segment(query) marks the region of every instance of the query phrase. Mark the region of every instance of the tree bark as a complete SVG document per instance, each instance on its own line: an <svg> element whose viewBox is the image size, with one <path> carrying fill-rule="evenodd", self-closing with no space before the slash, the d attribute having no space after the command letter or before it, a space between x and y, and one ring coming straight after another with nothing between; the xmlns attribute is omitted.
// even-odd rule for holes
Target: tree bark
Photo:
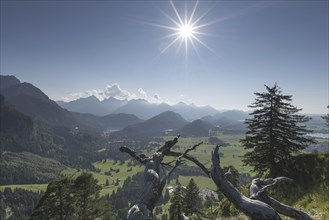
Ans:
<svg viewBox="0 0 329 220"><path fill-rule="evenodd" d="M284 215L295 219L302 220L311 220L311 217L305 213L292 207L282 203L267 195L266 193L266 189L271 186L273 186L279 182L286 180L292 181L291 179L284 177L279 177L274 179L270 178L266 179L261 179L257 178L252 180L252 183L250 189L250 198L258 200L263 202L269 205L273 208L278 212Z"/></svg>
<svg viewBox="0 0 329 220"><path fill-rule="evenodd" d="M161 180L159 172L160 165L165 155L165 152L169 152L172 147L177 143L179 137L177 137L171 141L167 141L164 146L159 149L156 153L149 157L143 154L139 154L133 150L128 147L124 146L120 147L120 151L127 153L145 166L144 175L144 185L140 194L134 205L129 209L127 216L127 220L153 220L153 210L157 202L161 196L165 185L167 180L173 171L178 167L181 162L181 159L176 160L176 164L165 177Z"/></svg>
<svg viewBox="0 0 329 220"><path fill-rule="evenodd" d="M216 146L215 150L212 155L212 162L211 177L216 185L220 190L236 207L253 220L265 220L263 219L272 220L277 220L281 219L274 209L269 205L261 201L257 200L253 200L246 197L241 193L227 180L223 171L220 166L220 161L218 152L219 146Z"/></svg>
<svg viewBox="0 0 329 220"><path fill-rule="evenodd" d="M125 152L140 162L145 166L144 175L144 185L140 194L134 205L129 209L127 216L127 220L153 220L153 214L152 212L156 203L161 195L159 192L160 185L159 168L160 163L163 157L163 155L157 152L150 157L147 157L141 154L139 155L131 149L126 147L121 147L120 150L121 152Z"/></svg>

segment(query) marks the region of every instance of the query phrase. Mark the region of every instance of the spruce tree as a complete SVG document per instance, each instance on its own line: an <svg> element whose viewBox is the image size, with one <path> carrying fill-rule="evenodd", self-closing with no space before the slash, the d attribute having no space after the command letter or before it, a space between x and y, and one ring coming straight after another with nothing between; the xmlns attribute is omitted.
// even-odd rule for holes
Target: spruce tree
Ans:
<svg viewBox="0 0 329 220"><path fill-rule="evenodd" d="M183 203L183 209L184 213L188 216L190 216L194 213L198 214L198 211L199 213L201 209L202 199L199 195L199 189L193 178L189 181L184 194Z"/></svg>
<svg viewBox="0 0 329 220"><path fill-rule="evenodd" d="M183 197L184 193L183 192L184 190L181 185L177 185L175 189L172 193L170 200L171 203L169 209L169 219L182 220L184 219L182 215L183 209Z"/></svg>
<svg viewBox="0 0 329 220"><path fill-rule="evenodd" d="M265 86L267 92L259 93L255 93L256 97L255 102L249 106L255 110L249 114L253 117L250 119L246 119L245 123L249 129L246 133L246 137L241 141L245 148L245 149L249 150L244 156L243 162L254 167L254 170L260 174L269 171L269 175L272 177L279 175L286 174L288 164L292 159L292 154L304 149L308 144L313 143L313 139L304 136L311 131L307 130L305 124L310 118L303 115L297 114L301 110L291 104L292 99L292 95L283 95L280 88L275 84L273 87Z"/></svg>

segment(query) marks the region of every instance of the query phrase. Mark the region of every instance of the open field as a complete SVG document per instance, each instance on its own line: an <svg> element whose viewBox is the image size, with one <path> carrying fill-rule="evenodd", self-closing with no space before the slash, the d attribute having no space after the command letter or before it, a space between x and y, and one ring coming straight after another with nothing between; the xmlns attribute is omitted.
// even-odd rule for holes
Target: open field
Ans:
<svg viewBox="0 0 329 220"><path fill-rule="evenodd" d="M47 188L48 184L20 184L18 185L6 185L0 186L0 190L3 190L5 188L11 188L13 190L17 188L31 191L36 192L44 191L45 192Z"/></svg>
<svg viewBox="0 0 329 220"><path fill-rule="evenodd" d="M108 160L99 161L94 163L95 168L100 170L97 172L86 171L93 174L103 188L100 195L110 194L115 191L120 187L122 187L124 181L128 176L132 176L139 172L143 172L144 167L138 165L128 166L131 161L130 159L121 164L113 160L107 159ZM246 173L250 171L250 168L242 165L241 157L245 152L239 141L244 135L219 135L218 138L229 144L229 146L221 148L220 152L225 155L221 158L222 167L232 165L241 173ZM179 152L183 152L186 148L194 145L202 141L204 144L200 145L196 150L189 153L199 159L206 167L210 168L211 164L211 152L215 146L209 143L207 137L180 137L177 145L172 150ZM182 185L186 185L191 178L194 178L200 189L204 188L215 189L215 186L209 178L198 176L180 176L179 179ZM18 188L35 191L46 191L47 184L26 184L24 185L14 185L0 186L0 190L5 187ZM77 176L82 172L87 172L70 168L63 171L63 174L67 176ZM174 139L174 136L164 137L165 141ZM170 161L176 159L168 157L164 160ZM195 166L192 162L187 162L187 165ZM104 185L108 179L109 186ZM143 152L149 155L153 152ZM108 175L104 173L110 171L112 171Z"/></svg>
<svg viewBox="0 0 329 220"><path fill-rule="evenodd" d="M241 157L245 154L246 150L242 147L239 141L244 135L219 135L218 138L228 144L230 145L225 147L220 148L220 152L224 155L221 158L221 167L229 166L233 166L241 173L250 173L251 167L243 165ZM215 145L209 143L208 138L204 137L190 137L186 138L184 137L180 137L176 147L173 148L174 151L181 152L185 150L189 147L202 142L204 143L198 147L193 151L189 154L195 157L200 161L207 167L210 168L211 166L211 153L214 149ZM165 140L171 140L175 137L165 137ZM187 161L187 164L191 166L196 166L192 163ZM168 162L174 158L167 158Z"/></svg>
<svg viewBox="0 0 329 220"><path fill-rule="evenodd" d="M130 159L120 164L119 162L108 159L106 160L98 161L93 164L98 171L94 172L69 168L62 172L67 176L77 176L82 172L88 172L92 173L102 187L101 196L112 193L122 186L126 178L134 175L139 172L143 172L144 167L131 162L135 159ZM250 172L251 168L243 165L241 156L246 152L239 141L244 135L219 135L218 138L228 144L228 146L220 148L220 152L224 155L221 158L221 167L232 165L241 173L247 173L254 174ZM190 154L197 158L207 167L210 168L211 164L211 153L215 146L209 143L208 138L204 137L180 137L177 146L173 147L173 151L182 152L189 147L201 142L204 142L194 151L190 152ZM315 219L322 219L328 217L328 203L326 202L327 194L320 191L305 194L306 195L293 205L297 207L304 207L307 212ZM185 187L193 177L200 190L205 188L213 190L216 190L216 187L212 180L203 176L179 176L179 182ZM24 185L10 185L0 186L0 190L2 190L6 187L13 189L19 188L36 192L41 191L46 191L47 187L47 184L26 184ZM170 202L162 205L163 213L168 213ZM172 180L166 187L175 185L176 181ZM171 140L175 137L164 137L164 141ZM151 152L142 152L150 156L156 149ZM165 161L171 161L176 158L166 158ZM190 162L185 162L190 166L196 166ZM243 215L239 218L230 218L233 219L243 219ZM108 179L109 186L105 186ZM159 143L162 147L165 142ZM319 141L323 141L323 139L316 139Z"/></svg>
<svg viewBox="0 0 329 220"><path fill-rule="evenodd" d="M101 196L108 194L110 194L110 196L113 191L115 191L120 187L122 187L124 181L128 176L132 176L137 173L143 171L144 167L136 165L134 166L128 167L128 163L132 161L128 160L124 162L126 163L120 164L113 160L107 160L105 161L99 161L94 163L95 168L99 169L100 172L92 172L88 171L88 173L92 173L94 177L98 180L98 184L102 186L103 188L101 191ZM75 169L69 169L64 171L65 175L71 175L78 176L81 172L85 172L83 171L78 171ZM105 172L111 171L112 169L111 174L105 174ZM105 184L108 179L109 184L107 187Z"/></svg>

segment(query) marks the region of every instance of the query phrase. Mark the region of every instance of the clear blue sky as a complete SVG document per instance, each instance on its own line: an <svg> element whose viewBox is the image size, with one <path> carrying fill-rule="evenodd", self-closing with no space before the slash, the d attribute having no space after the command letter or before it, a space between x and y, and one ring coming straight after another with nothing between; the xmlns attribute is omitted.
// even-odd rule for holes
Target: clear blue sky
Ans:
<svg viewBox="0 0 329 220"><path fill-rule="evenodd" d="M285 95L293 95L293 105L303 109L303 113L327 113L328 97L328 1L200 1L195 11L194 20L204 15L196 24L209 24L197 30L207 35L196 35L207 47L194 40L195 48L189 43L186 58L184 45L179 49L179 40L167 50L162 52L175 38L169 36L173 31L159 26L176 26L168 17L178 20L169 1L1 1L1 75L14 75L22 81L29 82L40 88L51 98L55 100L94 93L123 95L123 97L147 97L154 100L154 94L157 99L175 103L182 101L199 105L210 105L218 109L234 109L251 110L246 107L255 100L254 92L264 92L264 83L270 86L277 82ZM179 13L184 18L186 7L188 17L193 10L196 1L172 2Z"/></svg>

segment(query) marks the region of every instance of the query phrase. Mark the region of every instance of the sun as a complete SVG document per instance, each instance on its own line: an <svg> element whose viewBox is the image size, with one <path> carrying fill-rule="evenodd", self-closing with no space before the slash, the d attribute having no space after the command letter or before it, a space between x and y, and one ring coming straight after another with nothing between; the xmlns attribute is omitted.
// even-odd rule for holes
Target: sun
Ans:
<svg viewBox="0 0 329 220"><path fill-rule="evenodd" d="M191 39L193 37L194 39L195 35L194 37L195 32L194 31L194 27L192 25L188 24L184 24L179 26L179 32L178 32L180 37L185 40L186 39Z"/></svg>
<svg viewBox="0 0 329 220"><path fill-rule="evenodd" d="M199 16L196 16L197 8L200 1L195 1L195 3L192 10L188 11L187 7L185 7L185 11L179 11L175 5L172 0L168 0L173 10L175 16L171 16L166 13L162 11L162 12L170 22L170 25L150 24L157 27L163 28L171 32L164 37L172 39L161 51L160 55L167 51L167 50L175 45L178 45L177 51L181 50L183 45L185 53L186 60L188 53L188 48L192 46L195 52L199 55L197 48L198 45L201 45L209 50L214 53L214 51L205 43L201 39L201 35L209 35L202 31L203 28L213 23L212 22L206 23L202 23L203 19L209 11L206 12Z"/></svg>

